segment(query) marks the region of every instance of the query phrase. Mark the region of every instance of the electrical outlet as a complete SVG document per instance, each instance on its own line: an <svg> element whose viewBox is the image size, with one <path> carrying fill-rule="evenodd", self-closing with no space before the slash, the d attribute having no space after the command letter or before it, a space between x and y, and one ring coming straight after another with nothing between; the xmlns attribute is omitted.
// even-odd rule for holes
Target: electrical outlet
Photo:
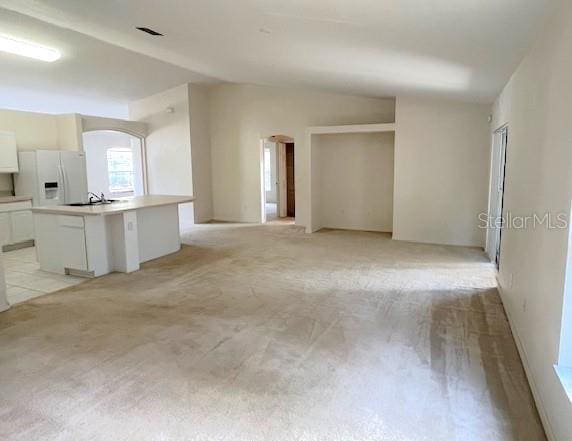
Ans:
<svg viewBox="0 0 572 441"><path fill-rule="evenodd" d="M525 298L522 303L523 314L524 313L525 313L527 309L527 301Z"/></svg>
<svg viewBox="0 0 572 441"><path fill-rule="evenodd" d="M133 231L133 222L129 221L127 225L127 230L129 231Z"/></svg>

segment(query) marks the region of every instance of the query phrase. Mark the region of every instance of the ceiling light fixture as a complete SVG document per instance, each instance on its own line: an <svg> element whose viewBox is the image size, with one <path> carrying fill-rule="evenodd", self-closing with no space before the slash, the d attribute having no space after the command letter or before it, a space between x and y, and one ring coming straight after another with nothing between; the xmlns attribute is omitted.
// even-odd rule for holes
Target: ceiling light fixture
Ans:
<svg viewBox="0 0 572 441"><path fill-rule="evenodd" d="M0 51L48 62L53 62L61 58L61 54L58 50L15 38L4 36L0 36Z"/></svg>

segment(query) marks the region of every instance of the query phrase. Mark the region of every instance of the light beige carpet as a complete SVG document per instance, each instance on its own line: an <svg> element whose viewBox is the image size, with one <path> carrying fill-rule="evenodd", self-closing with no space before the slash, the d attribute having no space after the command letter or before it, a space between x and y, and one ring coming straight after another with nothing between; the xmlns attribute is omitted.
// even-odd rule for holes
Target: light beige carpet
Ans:
<svg viewBox="0 0 572 441"><path fill-rule="evenodd" d="M181 253L148 263L137 274L114 274L24 303L0 315L0 440L177 440L329 440L440 441L541 441L545 439L495 285L494 271L480 250L393 242L384 234L332 231L306 235L300 227L279 225L265 226L208 225L192 230Z"/></svg>

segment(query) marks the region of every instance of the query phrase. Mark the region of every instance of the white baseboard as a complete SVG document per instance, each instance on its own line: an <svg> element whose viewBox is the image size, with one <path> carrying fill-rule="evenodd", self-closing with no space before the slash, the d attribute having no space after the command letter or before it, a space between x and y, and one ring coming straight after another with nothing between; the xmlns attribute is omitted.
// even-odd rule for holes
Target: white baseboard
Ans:
<svg viewBox="0 0 572 441"><path fill-rule="evenodd" d="M6 304L0 304L0 313L8 310L9 308L10 310L10 306L7 302Z"/></svg>
<svg viewBox="0 0 572 441"><path fill-rule="evenodd" d="M510 311L505 307L506 301L505 303L502 287L501 287L499 278L497 277L498 284L498 289L502 304L508 319L509 325L515 341L525 372L526 377L529 383L533 397L537 407L548 441L558 441L555 436L552 428L541 396L538 391L536 384L532 375L530 366L526 352L519 335L514 320L512 319Z"/></svg>

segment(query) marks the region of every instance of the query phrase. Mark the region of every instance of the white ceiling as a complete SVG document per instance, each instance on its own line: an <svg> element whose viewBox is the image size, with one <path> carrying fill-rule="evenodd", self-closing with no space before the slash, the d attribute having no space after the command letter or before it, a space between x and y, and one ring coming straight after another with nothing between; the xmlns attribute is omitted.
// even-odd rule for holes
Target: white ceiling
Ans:
<svg viewBox="0 0 572 441"><path fill-rule="evenodd" d="M400 94L432 94L473 101L492 102L530 46L537 32L556 0L171 0L167 1L147 0L0 0L0 5L43 20L219 80L285 86L312 86L335 91L373 96L392 96ZM117 63L125 65L121 57L110 60L99 57L88 59L92 76L100 75ZM164 33L164 37L152 37L135 30L135 26L147 26ZM141 75L138 67L130 69L129 77L117 76L111 83L124 82L133 75ZM86 43L75 37L73 41L76 48ZM163 78L151 75L158 84ZM114 67L114 72L119 75L122 69ZM178 70L173 76L182 75Z"/></svg>
<svg viewBox="0 0 572 441"><path fill-rule="evenodd" d="M127 117L127 103L189 81L208 81L204 77L177 66L112 45L70 30L63 29L10 11L0 9L0 33L28 39L61 50L63 58L52 64L0 52L0 108L7 108L52 113L67 113L76 112L104 116Z"/></svg>

